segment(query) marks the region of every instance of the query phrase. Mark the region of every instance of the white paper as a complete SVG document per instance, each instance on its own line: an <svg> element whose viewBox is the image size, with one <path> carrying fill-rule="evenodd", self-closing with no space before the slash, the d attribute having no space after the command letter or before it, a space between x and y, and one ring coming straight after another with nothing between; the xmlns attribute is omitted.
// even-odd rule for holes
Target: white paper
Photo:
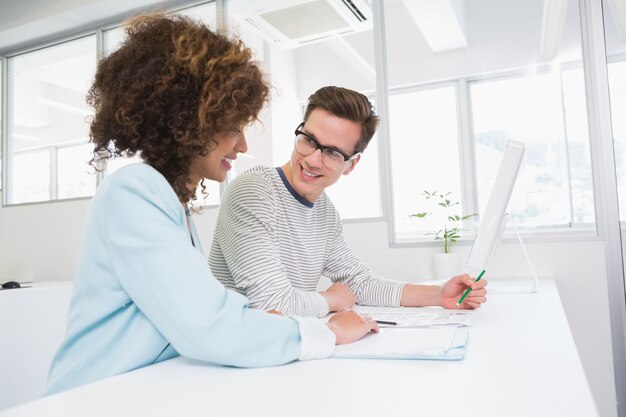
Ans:
<svg viewBox="0 0 626 417"><path fill-rule="evenodd" d="M359 306L354 309L361 314L365 314L376 320L390 321L398 323L394 327L425 327L450 325L459 326L472 326L476 319L475 311L469 310L454 310L439 308L383 308Z"/></svg>

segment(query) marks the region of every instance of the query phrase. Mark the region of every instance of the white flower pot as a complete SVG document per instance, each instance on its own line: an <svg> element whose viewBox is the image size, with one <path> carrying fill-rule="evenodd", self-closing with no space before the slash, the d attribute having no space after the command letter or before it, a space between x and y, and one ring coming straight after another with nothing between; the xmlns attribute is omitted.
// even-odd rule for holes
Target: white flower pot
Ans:
<svg viewBox="0 0 626 417"><path fill-rule="evenodd" d="M436 280L447 280L452 277L464 273L464 269L466 258L462 254L454 253L438 253L433 255L433 266Z"/></svg>

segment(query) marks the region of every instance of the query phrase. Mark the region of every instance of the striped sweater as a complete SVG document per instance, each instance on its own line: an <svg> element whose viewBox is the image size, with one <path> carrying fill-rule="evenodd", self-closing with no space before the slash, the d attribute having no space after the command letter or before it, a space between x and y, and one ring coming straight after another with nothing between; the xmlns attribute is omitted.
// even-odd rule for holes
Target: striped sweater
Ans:
<svg viewBox="0 0 626 417"><path fill-rule="evenodd" d="M344 239L342 224L337 211L325 193L312 204L297 194L288 182L280 168L259 167L243 172L231 184L223 195L209 258L209 263L214 276L226 286L247 296L251 307L261 309L276 309L287 315L323 317L328 314L328 305L323 296L315 291L321 275L348 286L355 295L358 304L380 306L399 306L402 289L406 284L374 277L368 267L357 258Z"/></svg>

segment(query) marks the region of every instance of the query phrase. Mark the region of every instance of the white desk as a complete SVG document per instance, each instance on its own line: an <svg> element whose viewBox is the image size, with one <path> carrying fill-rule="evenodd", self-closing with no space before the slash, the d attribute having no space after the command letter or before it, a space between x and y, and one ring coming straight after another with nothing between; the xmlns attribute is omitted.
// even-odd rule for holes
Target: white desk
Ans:
<svg viewBox="0 0 626 417"><path fill-rule="evenodd" d="M281 367L258 369L240 369L209 366L183 358L178 358L40 400L0 413L1 417L59 416L78 417L91 416L317 416L451 416L509 416L569 416L593 417L598 415L554 282L542 282L537 294L493 296L479 312L478 322L471 328L465 360L457 362L333 359L294 363Z"/></svg>

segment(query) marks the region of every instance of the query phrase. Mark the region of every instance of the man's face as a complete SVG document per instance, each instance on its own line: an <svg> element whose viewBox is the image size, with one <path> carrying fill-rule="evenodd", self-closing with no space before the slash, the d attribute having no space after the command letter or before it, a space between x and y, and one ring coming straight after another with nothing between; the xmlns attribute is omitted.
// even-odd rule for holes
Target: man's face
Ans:
<svg viewBox="0 0 626 417"><path fill-rule="evenodd" d="M335 168L329 167L324 163L325 159L319 149L308 155L303 154L294 147L291 160L282 167L287 179L296 192L310 202L315 202L325 189L336 182L342 175L346 175L351 172L359 161L360 155L351 161L346 162ZM320 144L326 147L331 147L347 155L354 155L355 147L361 135L361 128L360 124L336 116L322 109L315 109L311 113L301 130Z"/></svg>

